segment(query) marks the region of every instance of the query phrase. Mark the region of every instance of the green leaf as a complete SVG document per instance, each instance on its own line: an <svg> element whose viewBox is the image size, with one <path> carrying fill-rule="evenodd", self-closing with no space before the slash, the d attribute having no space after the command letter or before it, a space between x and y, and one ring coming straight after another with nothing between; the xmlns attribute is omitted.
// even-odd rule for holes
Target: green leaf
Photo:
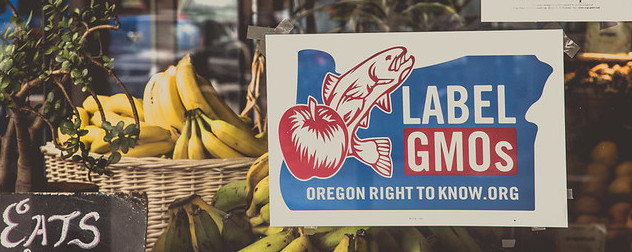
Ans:
<svg viewBox="0 0 632 252"><path fill-rule="evenodd" d="M0 62L0 71L6 72L13 67L13 59L11 58L6 58Z"/></svg>
<svg viewBox="0 0 632 252"><path fill-rule="evenodd" d="M88 130L82 129L81 129L77 131L77 135L80 136L84 136L88 134Z"/></svg>
<svg viewBox="0 0 632 252"><path fill-rule="evenodd" d="M137 125L135 124L131 124L127 126L123 132L123 134L128 135L137 135L137 133L135 132L139 131Z"/></svg>
<svg viewBox="0 0 632 252"><path fill-rule="evenodd" d="M65 70L66 71L70 69L71 65L72 64L68 61L64 61L61 66L61 70Z"/></svg>
<svg viewBox="0 0 632 252"><path fill-rule="evenodd" d="M103 129L107 131L112 131L112 126L110 122L108 121L104 121L101 126L102 128Z"/></svg>
<svg viewBox="0 0 632 252"><path fill-rule="evenodd" d="M47 102L52 102L54 100L55 96L54 92L48 92L46 99Z"/></svg>
<svg viewBox="0 0 632 252"><path fill-rule="evenodd" d="M121 158L121 154L118 152L112 152L109 158L108 157L108 162L111 164L117 163L119 162Z"/></svg>
<svg viewBox="0 0 632 252"><path fill-rule="evenodd" d="M80 155L73 155L72 157L72 161L77 162L83 159L82 158Z"/></svg>
<svg viewBox="0 0 632 252"><path fill-rule="evenodd" d="M110 151L113 151L111 152L118 150L121 146L122 141L120 140L122 139L118 138L113 140L112 140L110 144Z"/></svg>

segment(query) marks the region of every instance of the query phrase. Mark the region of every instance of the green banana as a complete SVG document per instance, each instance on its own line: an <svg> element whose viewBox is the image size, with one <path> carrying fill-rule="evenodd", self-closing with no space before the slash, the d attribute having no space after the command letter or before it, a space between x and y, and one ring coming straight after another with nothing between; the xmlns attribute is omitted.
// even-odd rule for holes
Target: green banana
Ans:
<svg viewBox="0 0 632 252"><path fill-rule="evenodd" d="M369 230L369 234L371 238L376 244L378 248L377 251L403 251L401 248L399 243L392 233L392 229L397 227L373 227Z"/></svg>
<svg viewBox="0 0 632 252"><path fill-rule="evenodd" d="M269 175L269 158L268 151L257 158L249 168L246 177L248 194L247 195L247 202L250 202L252 200L252 196L255 187L261 180Z"/></svg>
<svg viewBox="0 0 632 252"><path fill-rule="evenodd" d="M192 195L191 198L191 202L195 205L203 210L210 215L210 216L216 224L221 233L222 229L223 231L223 219L226 215L227 214L223 211L212 206L205 201L198 195Z"/></svg>
<svg viewBox="0 0 632 252"><path fill-rule="evenodd" d="M193 210L193 218L195 227L194 231L196 235L197 241L197 245L200 252L209 251L223 251L224 244L222 240L220 231L217 224L211 217L207 212L194 205Z"/></svg>
<svg viewBox="0 0 632 252"><path fill-rule="evenodd" d="M172 223L170 220L166 228L162 230L162 232L158 238L155 242L152 248L151 252L166 252L165 248L166 244L166 241L168 230L172 228Z"/></svg>
<svg viewBox="0 0 632 252"><path fill-rule="evenodd" d="M191 236L189 230L189 221L186 213L182 208L169 209L171 221L173 222L171 228L167 229L167 233L164 247L166 252L177 251L193 251Z"/></svg>
<svg viewBox="0 0 632 252"><path fill-rule="evenodd" d="M344 234L344 235L335 246L333 249L333 252L354 252L354 243L353 238L354 240L354 235L350 234Z"/></svg>
<svg viewBox="0 0 632 252"><path fill-rule="evenodd" d="M246 215L249 217L253 217L257 215L257 207L261 205L267 204L269 201L269 177L265 177L256 185L253 193L253 197L248 209L246 211Z"/></svg>
<svg viewBox="0 0 632 252"><path fill-rule="evenodd" d="M350 234L355 235L358 230L363 229L368 229L368 227L350 226L343 226L345 227L340 227L336 229L326 233L319 237L317 241L317 245L322 249L329 251L333 250L343 238L344 238L345 234Z"/></svg>
<svg viewBox="0 0 632 252"><path fill-rule="evenodd" d="M405 252L420 251L432 251L432 248L429 242L426 238L417 228L408 226L409 227L395 227L390 230L394 237L398 240L401 247L401 251Z"/></svg>
<svg viewBox="0 0 632 252"><path fill-rule="evenodd" d="M260 208L260 215L264 221L264 222L269 224L270 222L270 203L268 203L264 205Z"/></svg>
<svg viewBox="0 0 632 252"><path fill-rule="evenodd" d="M243 213L239 214L238 212L228 213L224 218L223 223L224 228L222 232L222 238L224 246L225 251L233 252L243 248L251 244L255 239L254 234L250 231L251 226L248 222L247 218Z"/></svg>
<svg viewBox="0 0 632 252"><path fill-rule="evenodd" d="M354 238L354 248L355 252L369 252L369 242L367 238L367 232L365 229L361 229L356 232L356 236Z"/></svg>
<svg viewBox="0 0 632 252"><path fill-rule="evenodd" d="M316 250L310 240L308 236L304 235L302 235L297 238L296 238L285 247L281 252L312 252Z"/></svg>
<svg viewBox="0 0 632 252"><path fill-rule="evenodd" d="M294 230L284 231L266 236L256 241L243 249L239 250L239 252L276 252L280 251L284 248L295 239L295 234Z"/></svg>
<svg viewBox="0 0 632 252"><path fill-rule="evenodd" d="M225 212L235 209L240 208L244 208L248 206L248 202L246 201L247 191L247 181L244 179L232 181L220 187L213 197L211 203L211 205Z"/></svg>

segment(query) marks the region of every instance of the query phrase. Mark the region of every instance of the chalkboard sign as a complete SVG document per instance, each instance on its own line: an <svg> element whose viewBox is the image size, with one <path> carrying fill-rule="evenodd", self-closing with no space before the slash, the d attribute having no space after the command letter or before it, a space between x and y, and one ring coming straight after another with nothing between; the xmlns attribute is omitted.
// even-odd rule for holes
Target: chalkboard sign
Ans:
<svg viewBox="0 0 632 252"><path fill-rule="evenodd" d="M2 219L0 226L0 251L62 251L66 252L77 251L144 251L147 222L147 195L135 193L129 194L77 193L16 193L14 194L0 194L0 212Z"/></svg>

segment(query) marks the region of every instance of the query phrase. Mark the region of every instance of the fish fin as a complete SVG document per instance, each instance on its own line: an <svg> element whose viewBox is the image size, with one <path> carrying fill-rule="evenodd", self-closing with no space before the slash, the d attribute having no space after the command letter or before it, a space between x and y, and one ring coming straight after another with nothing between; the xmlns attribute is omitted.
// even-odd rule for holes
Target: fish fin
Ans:
<svg viewBox="0 0 632 252"><path fill-rule="evenodd" d="M325 78L323 82L322 92L323 98L325 104L330 105L332 94L335 86L339 80L340 78L339 76L334 74L330 72L328 72L325 77Z"/></svg>
<svg viewBox="0 0 632 252"><path fill-rule="evenodd" d="M378 107L383 111L387 113L390 113L391 111L391 104L390 95L388 94L386 94L376 101L377 108Z"/></svg>
<svg viewBox="0 0 632 252"><path fill-rule="evenodd" d="M354 136L352 142L351 155L355 157L362 162L370 166L375 172L384 177L391 178L392 174L393 165L391 157L391 142L389 138L378 138L360 139Z"/></svg>

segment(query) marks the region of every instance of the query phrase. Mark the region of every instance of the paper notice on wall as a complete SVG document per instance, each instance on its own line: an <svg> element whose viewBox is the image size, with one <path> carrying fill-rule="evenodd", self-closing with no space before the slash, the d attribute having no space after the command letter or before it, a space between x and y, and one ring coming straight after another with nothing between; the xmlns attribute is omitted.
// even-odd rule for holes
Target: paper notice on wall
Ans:
<svg viewBox="0 0 632 252"><path fill-rule="evenodd" d="M597 21L632 21L632 1L626 0L481 0L481 21L486 22L545 22L568 21L580 22Z"/></svg>

